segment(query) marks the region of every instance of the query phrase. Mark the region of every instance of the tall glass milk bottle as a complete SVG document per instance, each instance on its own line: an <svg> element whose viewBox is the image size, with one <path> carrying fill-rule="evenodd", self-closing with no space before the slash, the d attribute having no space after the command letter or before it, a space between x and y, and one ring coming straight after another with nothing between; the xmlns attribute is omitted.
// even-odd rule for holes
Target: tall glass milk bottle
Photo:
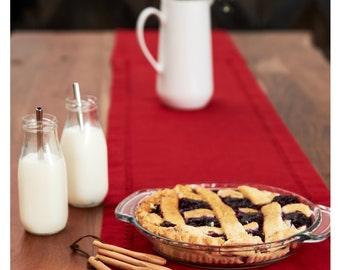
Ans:
<svg viewBox="0 0 340 270"><path fill-rule="evenodd" d="M98 106L96 97L92 96L83 96L80 103L76 100L67 98L66 101L67 117L61 138L61 144L66 161L68 180L68 200L70 205L77 207L91 207L96 206L102 203L108 191L108 163L106 139L98 119Z"/></svg>
<svg viewBox="0 0 340 270"><path fill-rule="evenodd" d="M18 185L19 207L20 219L26 231L33 234L44 235L54 234L65 228L68 217L67 180L66 164L61 149L58 138L57 129L57 120L55 116L46 113L38 122L35 114L31 114L23 117L22 122L22 127L24 131L24 137L18 167Z"/></svg>

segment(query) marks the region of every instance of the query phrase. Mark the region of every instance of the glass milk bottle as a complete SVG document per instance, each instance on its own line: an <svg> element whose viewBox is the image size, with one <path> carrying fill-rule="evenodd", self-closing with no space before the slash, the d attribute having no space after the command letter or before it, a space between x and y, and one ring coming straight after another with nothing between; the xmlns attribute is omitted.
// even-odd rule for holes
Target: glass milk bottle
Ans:
<svg viewBox="0 0 340 270"><path fill-rule="evenodd" d="M57 128L57 120L55 116L48 114L37 120L36 114L31 114L23 117L22 122L22 127L24 131L24 137L18 167L18 185L19 205L20 219L26 231L33 234L44 235L54 234L62 230L66 225L68 217L67 182L67 175L65 162L58 139ZM42 111L39 107L36 109Z"/></svg>
<svg viewBox="0 0 340 270"><path fill-rule="evenodd" d="M108 163L106 139L98 119L97 106L98 108L97 99L93 96L84 96L79 102L75 99L66 98L67 117L61 138L61 144L66 162L68 178L68 199L70 204L76 207L91 207L96 206L102 203L108 191Z"/></svg>

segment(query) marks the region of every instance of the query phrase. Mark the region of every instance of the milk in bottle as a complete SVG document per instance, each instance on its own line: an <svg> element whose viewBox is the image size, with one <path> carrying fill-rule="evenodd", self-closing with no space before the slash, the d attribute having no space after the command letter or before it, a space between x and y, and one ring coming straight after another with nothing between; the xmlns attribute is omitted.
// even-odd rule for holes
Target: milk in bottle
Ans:
<svg viewBox="0 0 340 270"><path fill-rule="evenodd" d="M47 114L44 115L40 121L36 121L35 114L24 116L22 123L24 131L24 140L18 166L18 184L19 206L20 219L26 231L35 234L44 235L48 235L56 233L62 230L66 225L68 215L67 182L66 166L59 143L57 135L57 122L55 116Z"/></svg>
<svg viewBox="0 0 340 270"><path fill-rule="evenodd" d="M66 99L67 119L61 137L61 144L67 167L68 187L68 200L70 204L76 207L91 207L96 206L102 203L108 191L108 164L106 139L98 119L97 112L97 101L95 97L91 96L86 96L82 99L80 104L74 99Z"/></svg>

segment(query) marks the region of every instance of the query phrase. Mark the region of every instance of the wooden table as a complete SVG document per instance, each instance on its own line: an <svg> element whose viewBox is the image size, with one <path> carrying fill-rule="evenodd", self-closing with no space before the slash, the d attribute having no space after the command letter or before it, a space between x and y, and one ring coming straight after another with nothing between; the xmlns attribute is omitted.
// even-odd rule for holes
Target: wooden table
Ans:
<svg viewBox="0 0 340 270"><path fill-rule="evenodd" d="M86 259L71 252L69 245L80 236L88 234L100 235L102 215L102 206L88 209L69 208L69 218L66 229L57 235L42 237L26 234L19 220L17 185L17 167L22 141L21 117L26 114L33 113L36 106L43 106L45 112L56 115L59 123L59 137L66 117L64 106L65 96L72 96L72 82L79 82L82 93L92 94L98 97L100 106L100 120L105 132L111 82L115 78L111 77L109 60L115 40L114 32L13 32L11 38L11 184L11 269L73 269L86 269ZM330 64L312 44L310 32L232 32L233 38L263 89L267 94L282 118L329 188L330 182Z"/></svg>

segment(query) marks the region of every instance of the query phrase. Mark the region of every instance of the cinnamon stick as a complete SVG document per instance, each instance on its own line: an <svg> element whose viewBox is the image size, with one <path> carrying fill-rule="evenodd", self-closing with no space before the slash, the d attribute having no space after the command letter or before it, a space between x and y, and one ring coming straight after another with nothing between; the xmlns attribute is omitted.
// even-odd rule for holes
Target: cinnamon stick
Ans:
<svg viewBox="0 0 340 270"><path fill-rule="evenodd" d="M138 266L148 267L153 269L162 270L171 270L171 269L160 265L149 262L142 261L114 251L107 250L107 249L100 248L99 247L98 252L100 255L104 255L108 257L122 261L133 265Z"/></svg>
<svg viewBox="0 0 340 270"><path fill-rule="evenodd" d="M97 260L94 256L90 256L88 259L88 261L95 269L100 270L112 270L104 264L99 260Z"/></svg>
<svg viewBox="0 0 340 270"><path fill-rule="evenodd" d="M108 244L103 243L97 240L94 240L93 245L99 248L100 248L113 251L132 257L143 261L152 263L160 265L165 265L166 263L166 259L162 257L151 254L144 253L140 252L137 252L122 248L114 245Z"/></svg>
<svg viewBox="0 0 340 270"><path fill-rule="evenodd" d="M115 267L119 269L126 270L150 270L150 268L148 267L144 267L132 265L125 262L120 261L112 258L106 257L107 256L97 254L96 257L98 259L104 263Z"/></svg>

